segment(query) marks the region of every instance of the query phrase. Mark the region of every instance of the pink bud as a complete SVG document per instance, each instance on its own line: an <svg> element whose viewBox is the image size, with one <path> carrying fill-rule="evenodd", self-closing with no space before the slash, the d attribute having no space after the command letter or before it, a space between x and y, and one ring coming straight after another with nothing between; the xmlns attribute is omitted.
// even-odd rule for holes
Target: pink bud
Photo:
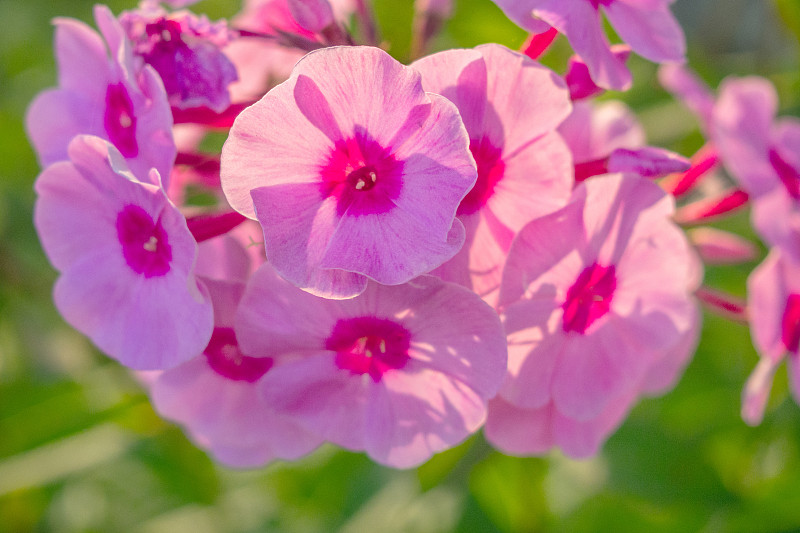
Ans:
<svg viewBox="0 0 800 533"><path fill-rule="evenodd" d="M735 188L731 188L716 196L702 199L682 207L676 212L675 219L679 224L690 224L699 222L729 213L743 207L748 202L749 198L748 194L741 189Z"/></svg>
<svg viewBox="0 0 800 533"><path fill-rule="evenodd" d="M718 229L707 227L693 228L688 233L690 240L695 246L705 264L734 264L754 260L757 254L757 249L753 243L737 235Z"/></svg>
<svg viewBox="0 0 800 533"><path fill-rule="evenodd" d="M609 158L608 167L608 172L632 172L644 177L654 178L677 172L687 171L691 166L689 160L673 152L659 148L646 146L641 148L633 149L618 148L612 152Z"/></svg>
<svg viewBox="0 0 800 533"><path fill-rule="evenodd" d="M522 53L535 60L543 54L549 47L558 35L558 30L551 28L543 33L533 34L530 35L521 48Z"/></svg>
<svg viewBox="0 0 800 533"><path fill-rule="evenodd" d="M701 179L718 166L719 162L719 156L714 145L707 144L698 151L691 159L691 167L686 172L679 175L671 176L661 182L661 186L677 198L691 191L694 187Z"/></svg>
<svg viewBox="0 0 800 533"><path fill-rule="evenodd" d="M301 27L313 33L319 33L324 29L333 24L334 18L332 8L328 0L288 0L289 8L292 16Z"/></svg>

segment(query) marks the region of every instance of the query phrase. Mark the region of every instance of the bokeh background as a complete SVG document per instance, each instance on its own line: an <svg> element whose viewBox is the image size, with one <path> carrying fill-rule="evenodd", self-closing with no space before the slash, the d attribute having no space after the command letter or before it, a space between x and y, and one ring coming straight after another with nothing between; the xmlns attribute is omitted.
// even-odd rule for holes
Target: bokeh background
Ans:
<svg viewBox="0 0 800 533"><path fill-rule="evenodd" d="M55 84L51 18L61 15L91 22L92 0L0 0L0 375L0 531L5 532L353 532L701 531L706 532L800 531L800 409L789 396L785 370L779 371L763 425L750 429L739 418L741 386L757 361L746 327L706 314L700 347L678 387L663 398L643 400L595 459L575 462L556 452L541 458L513 458L494 452L480 434L413 471L396 471L373 464L365 456L325 447L301 462L275 464L249 472L221 468L188 441L180 429L156 416L138 385L123 368L96 351L88 341L65 324L50 302L55 273L41 251L31 220L34 180L40 170L21 125L26 107L37 92ZM782 114L800 116L800 74L798 66L800 0L677 0L672 9L687 32L690 64L714 87L726 76L756 74L769 78L779 89ZM652 142L689 155L703 143L694 118L657 86L654 66L633 57L635 88L628 93L606 95L624 100L639 113ZM516 49L526 37L488 0L457 0L455 16L435 43L436 48L468 47L496 41ZM375 8L391 54L407 60L412 12L412 0L376 0ZM743 296L745 279L756 263L707 270L706 284ZM203 0L194 9L215 18L232 16L239 8L238 0ZM716 225L754 238L745 211ZM561 71L570 50L561 39L544 60ZM114 13L133 7L133 0L109 2Z"/></svg>

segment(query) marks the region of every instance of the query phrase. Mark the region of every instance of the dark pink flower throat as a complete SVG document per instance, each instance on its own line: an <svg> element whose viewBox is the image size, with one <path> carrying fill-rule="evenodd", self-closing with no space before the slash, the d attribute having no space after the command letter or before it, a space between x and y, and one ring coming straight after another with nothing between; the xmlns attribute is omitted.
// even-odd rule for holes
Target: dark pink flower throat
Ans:
<svg viewBox="0 0 800 533"><path fill-rule="evenodd" d="M104 121L104 126L110 140L123 156L130 158L138 156L138 142L136 136L137 119L134 113L133 104L127 91L123 84L118 83L108 86L106 94Z"/></svg>
<svg viewBox="0 0 800 533"><path fill-rule="evenodd" d="M460 203L457 214L462 215L467 215L475 213L485 206L489 199L493 195L497 183L503 178L505 170L505 164L502 159L502 151L485 138L478 141L471 139L470 150L476 162L478 173L476 183Z"/></svg>
<svg viewBox="0 0 800 533"><path fill-rule="evenodd" d="M770 162L780 179L790 197L797 201L800 201L800 169L796 169L781 157L777 150L771 149L769 153L769 158Z"/></svg>
<svg viewBox="0 0 800 533"><path fill-rule="evenodd" d="M273 359L266 357L251 357L243 355L239 347L234 329L225 327L216 327L214 331L204 354L210 367L218 374L228 379L236 381L245 381L251 383L255 382L268 372L273 365Z"/></svg>
<svg viewBox="0 0 800 533"><path fill-rule="evenodd" d="M135 272L143 275L147 278L162 276L169 272L172 258L172 252L167 234L161 224L160 220L156 222L144 209L136 205L126 205L118 215L116 222L117 235L122 248L123 255L130 268Z"/></svg>
<svg viewBox="0 0 800 533"><path fill-rule="evenodd" d="M409 360L410 334L404 327L394 321L372 317L359 317L355 318L338 320L326 342L326 349L337 352L335 362L338 367L359 375L368 374L375 382L379 382L384 373L389 370L402 368Z"/></svg>
<svg viewBox="0 0 800 533"><path fill-rule="evenodd" d="M617 283L614 265L606 267L595 263L582 271L575 282L567 291L566 300L562 306L563 312L563 331L568 332L573 331L582 334L597 320L608 313Z"/></svg>
<svg viewBox="0 0 800 533"><path fill-rule="evenodd" d="M337 197L337 213L342 216L345 212L353 216L382 213L389 211L395 207L393 200L399 196L402 186L403 163L395 158L391 153L376 142L363 135L336 144L326 164L321 170L321 192L324 197Z"/></svg>
<svg viewBox="0 0 800 533"><path fill-rule="evenodd" d="M781 338L788 351L797 354L800 347L800 294L789 295L782 319L782 334Z"/></svg>

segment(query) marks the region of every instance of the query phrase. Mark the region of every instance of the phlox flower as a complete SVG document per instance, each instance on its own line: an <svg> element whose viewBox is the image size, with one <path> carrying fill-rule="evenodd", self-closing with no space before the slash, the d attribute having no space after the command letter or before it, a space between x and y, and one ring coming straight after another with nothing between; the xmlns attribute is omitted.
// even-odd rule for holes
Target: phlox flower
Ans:
<svg viewBox="0 0 800 533"><path fill-rule="evenodd" d="M527 224L513 242L503 276L499 298L509 345L509 370L498 401L491 405L486 437L498 448L514 453L539 453L555 444L574 457L591 455L623 418L639 393L659 393L671 386L689 359L697 337L698 312L691 293L700 283L700 265L681 230L669 220L674 210L673 200L656 185L639 177L610 174L580 183L567 207ZM507 419L509 412L520 414L531 428L515 430ZM535 434L539 436L530 442L518 439ZM499 419L494 421L496 405Z"/></svg>
<svg viewBox="0 0 800 533"><path fill-rule="evenodd" d="M348 300L325 300L302 291L283 280L266 264L251 278L237 317L236 332L242 351L255 357L273 357L276 366L258 384L267 403L327 440L351 450L364 450L373 460L399 469L419 465L436 453L461 442L484 423L487 400L495 395L504 376L506 360L505 338L497 314L470 290L425 275L403 285L385 286L370 282L364 294Z"/></svg>
<svg viewBox="0 0 800 533"><path fill-rule="evenodd" d="M367 47L333 47L309 53L297 65L289 79L239 115L222 150L221 185L232 208L262 224L267 258L279 274L296 285L318 295L336 298L351 297L364 291L368 278L389 285L400 284L432 270L455 255L464 243L464 226L455 217L458 206L475 181L477 173L464 126L454 105L441 96L424 92L417 72L401 65L380 49Z"/></svg>
<svg viewBox="0 0 800 533"><path fill-rule="evenodd" d="M182 109L197 107L207 107L219 113L230 105L229 85L238 79L236 68L230 60L222 51L235 37L229 30L225 21L211 23L206 16L198 16L185 10L170 14L160 8L151 6L132 11L123 12L119 19L132 43L133 54L157 71L163 81L171 106Z"/></svg>
<svg viewBox="0 0 800 533"><path fill-rule="evenodd" d="M202 447L208 449L215 459L229 466L242 468L260 466L277 458L291 460L307 454L321 443L322 439L304 430L294 420L276 413L258 394L258 381L273 368L274 360L268 357L251 357L242 352L237 341L234 327L236 311L245 287L243 282L223 280L205 280L214 308L214 331L203 353L176 367L162 372L149 382L149 390L155 410L163 416L184 426L193 439Z"/></svg>
<svg viewBox="0 0 800 533"><path fill-rule="evenodd" d="M800 263L776 247L770 253L763 263L752 272L747 282L748 298L748 311L752 340L761 358L756 368L748 380L743 393L742 418L749 424L756 425L761 422L769 395L775 370L783 360L787 360L792 394L796 402L800 403L800 319Z"/></svg>
<svg viewBox="0 0 800 533"><path fill-rule="evenodd" d="M584 60L596 84L607 89L626 90L631 86L631 74L625 66L623 59L613 53L603 31L600 12L601 8L611 24L622 39L636 53L654 62L683 62L685 57L685 40L681 27L668 8L675 0L494 0L507 16L523 28L538 34L551 26L567 37L573 49Z"/></svg>
<svg viewBox="0 0 800 533"><path fill-rule="evenodd" d="M709 139L709 159L721 162L752 201L752 224L761 237L771 246L779 246L796 260L800 260L800 121L792 117L776 118L778 107L778 97L774 87L768 80L756 77L739 78L729 77L723 81L716 96L707 85L686 67L666 66L659 70L660 82L697 115L702 129Z"/></svg>
<svg viewBox="0 0 800 533"><path fill-rule="evenodd" d="M491 305L495 305L504 261L514 235L529 221L562 207L570 196L573 184L570 152L556 130L572 109L564 81L551 71L523 55L493 43L470 50L451 50L431 55L410 65L421 73L424 90L445 96L457 106L469 134L471 152L477 164L478 176L476 183L458 207L458 217L467 229L466 243L458 255L437 270L435 275L473 289Z"/></svg>
<svg viewBox="0 0 800 533"><path fill-rule="evenodd" d="M175 148L172 138L172 116L163 85L157 73L150 67L136 68L130 44L122 28L106 6L98 5L93 11L103 38L81 21L63 18L55 19L55 49L58 65L59 87L41 92L29 107L25 118L27 132L43 167L67 159L67 146L77 134L91 134L110 141L123 156L134 175L147 179L151 168L156 168L166 184L175 156Z"/></svg>
<svg viewBox="0 0 800 533"><path fill-rule="evenodd" d="M35 205L34 222L45 252L60 275L54 290L55 305L67 322L86 335L105 353L131 368L141 370L166 369L201 353L212 332L212 309L203 285L198 283L193 273L197 244L188 229L184 218L166 196L157 171L151 171L149 183L143 182L131 175L115 148L98 137L78 136L68 146L69 161L55 163L42 172L35 185L38 198Z"/></svg>
<svg viewBox="0 0 800 533"><path fill-rule="evenodd" d="M768 244L780 247L796 261L800 261L800 120L788 117L776 120L778 100L774 87L762 78L727 78L720 87L719 96L713 110L713 136L725 166L748 193L753 202L752 213L753 226Z"/></svg>

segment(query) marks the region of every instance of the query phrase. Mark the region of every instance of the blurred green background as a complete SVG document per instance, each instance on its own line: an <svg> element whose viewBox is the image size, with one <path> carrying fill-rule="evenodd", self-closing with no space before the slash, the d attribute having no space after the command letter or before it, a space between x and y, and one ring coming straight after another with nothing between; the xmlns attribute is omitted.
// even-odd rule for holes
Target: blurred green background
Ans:
<svg viewBox="0 0 800 533"><path fill-rule="evenodd" d="M757 360L746 328L707 314L700 348L678 387L664 398L643 400L595 459L575 462L555 453L543 458L515 459L490 450L480 434L413 471L394 471L374 464L364 456L326 447L301 462L273 464L255 471L234 471L217 466L187 440L180 429L159 419L127 371L95 351L87 340L66 326L53 307L50 294L55 274L42 253L31 223L32 184L39 170L21 124L26 107L38 91L56 84L50 18L69 15L91 23L90 0L0 0L0 261L0 532L329 532L382 532L673 531L736 532L800 530L800 408L789 398L785 369L779 372L763 425L747 428L739 417L741 387ZM672 9L687 32L690 64L714 86L727 74L767 76L779 88L782 114L800 115L800 73L798 67L800 0L677 0ZM619 97L638 111L652 142L689 155L703 143L694 119L657 86L654 66L634 57L635 89ZM488 0L458 0L455 16L434 45L441 48L499 42L516 49L526 37ZM412 9L411 0L376 0L382 33L395 57L407 59ZM751 264L707 270L706 283L742 295ZM230 16L239 9L238 1L204 0L194 9L214 17ZM544 61L561 70L570 50L561 39ZM745 212L716 225L751 236ZM133 2L113 1L114 13L133 6Z"/></svg>

